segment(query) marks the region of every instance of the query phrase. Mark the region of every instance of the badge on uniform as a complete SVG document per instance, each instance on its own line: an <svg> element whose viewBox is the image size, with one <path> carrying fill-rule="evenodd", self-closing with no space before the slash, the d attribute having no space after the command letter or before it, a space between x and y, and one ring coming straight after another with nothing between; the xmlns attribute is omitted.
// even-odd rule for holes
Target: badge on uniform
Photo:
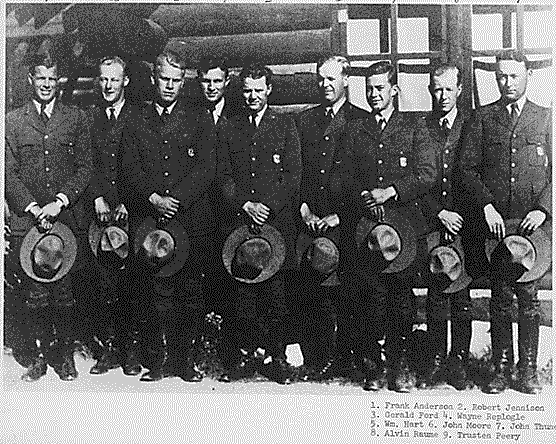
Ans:
<svg viewBox="0 0 556 444"><path fill-rule="evenodd" d="M188 154L191 158L192 157L195 155L194 150L193 148L189 148L188 150Z"/></svg>
<svg viewBox="0 0 556 444"><path fill-rule="evenodd" d="M407 165L407 158L405 157L400 157L400 166L402 167L406 167Z"/></svg>
<svg viewBox="0 0 556 444"><path fill-rule="evenodd" d="M274 154L273 157L273 161L275 164L279 164L281 161L280 155L278 154Z"/></svg>

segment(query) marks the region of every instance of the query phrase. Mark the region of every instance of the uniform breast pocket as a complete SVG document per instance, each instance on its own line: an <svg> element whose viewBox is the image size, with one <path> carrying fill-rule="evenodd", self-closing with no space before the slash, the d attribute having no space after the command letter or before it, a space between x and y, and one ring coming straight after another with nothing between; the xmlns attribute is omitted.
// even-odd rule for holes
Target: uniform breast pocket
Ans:
<svg viewBox="0 0 556 444"><path fill-rule="evenodd" d="M526 148L530 166L548 166L548 158L546 150L546 145L541 141L533 139L528 139Z"/></svg>
<svg viewBox="0 0 556 444"><path fill-rule="evenodd" d="M63 138L60 140L60 144L64 149L68 155L73 156L75 153L75 143L74 139L70 138Z"/></svg>

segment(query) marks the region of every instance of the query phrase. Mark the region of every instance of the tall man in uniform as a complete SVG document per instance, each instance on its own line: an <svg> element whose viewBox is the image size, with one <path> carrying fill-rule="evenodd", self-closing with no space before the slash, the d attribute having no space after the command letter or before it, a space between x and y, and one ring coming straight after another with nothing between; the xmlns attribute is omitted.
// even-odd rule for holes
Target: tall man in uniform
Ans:
<svg viewBox="0 0 556 444"><path fill-rule="evenodd" d="M544 224L550 226L552 218L552 172L551 168L552 128L551 109L540 107L527 99L528 82L532 73L528 59L519 51L508 51L497 57L496 79L501 96L499 100L482 108L478 114L465 141L461 157L464 183L469 195L475 198L476 211L484 216L478 225L476 238L482 246L488 233L500 240L506 235L504 220L514 218L522 219L519 228L523 234L530 234ZM492 291L490 308L493 357L496 370L492 379L485 389L489 393L498 393L508 388L514 363L511 308L514 293L517 297L519 309L518 325L519 329L518 345L519 353L517 389L526 393L537 392L537 380L536 376L540 318L537 281L525 283L509 282L501 270L491 269L491 287Z"/></svg>
<svg viewBox="0 0 556 444"><path fill-rule="evenodd" d="M344 154L343 143L347 126L350 122L368 116L368 112L349 103L347 97L350 63L344 56L331 56L318 61L317 68L322 104L300 114L298 125L302 149L303 168L301 187L301 199L300 214L303 222L314 235L336 232L335 237L340 244L344 235L353 235L344 231L345 212L350 210L348 204L352 190L350 180L352 173L347 166L349 160ZM305 285L305 276L301 275L299 284L305 288L300 297L305 299L301 305L304 309L304 317L303 330L306 334L303 340L304 363L318 372L324 368L330 356L331 341L334 329L333 320L325 300L332 299L336 306L338 330L337 334L338 354L349 354L349 328L351 311L339 287Z"/></svg>
<svg viewBox="0 0 556 444"><path fill-rule="evenodd" d="M126 186L135 193L138 215L132 215L131 230L145 216L170 220L174 218L184 227L189 238L189 253L183 268L171 277L147 277L139 279L141 286L137 289L148 309L149 328L145 331L157 345L158 353L162 352L162 330L154 301L162 295L169 295L172 306L169 315L166 332L166 359L157 359L147 374L142 376L142 381L156 381L170 375L177 376L186 381L199 381L201 376L194 366L194 342L200 331L204 317L202 275L211 264L214 247L215 215L209 196L209 191L214 181L216 170L215 137L209 116L198 109L189 107L184 99L178 97L185 79L185 66L176 53L166 52L157 56L153 81L157 92L155 101L144 108L139 116L129 125L124 138L125 149L123 163Z"/></svg>
<svg viewBox="0 0 556 444"><path fill-rule="evenodd" d="M126 62L117 56L109 56L102 59L99 64L99 75L98 80L102 101L91 109L93 129L92 140L96 171L87 193L90 201L88 208L90 219L97 218L96 222L101 228L110 225L125 227L128 222L128 210L129 204L125 203L129 195L123 187L121 166L123 153L120 148L125 127L132 117L140 111L126 102L125 89L129 82ZM83 306L92 329L91 334L97 338L99 347L97 363L89 370L93 374L103 374L113 367L122 365L125 374L136 375L141 371L137 358L137 327L134 317L138 312L129 299L132 294L129 290L129 264L122 269L112 270L99 265L90 252L91 267L85 272L92 277L88 299Z"/></svg>
<svg viewBox="0 0 556 444"><path fill-rule="evenodd" d="M93 169L88 120L84 111L63 105L57 98L59 81L56 63L47 55L36 56L30 66L28 79L33 91L33 98L22 107L8 113L6 117L6 196L12 212L11 224L13 248L19 250L26 232L37 223L42 229L49 230L55 221L59 220L70 228L80 242L77 258L81 257L85 242L82 234L85 230L82 196L90 181ZM72 271L56 282L40 283L29 278L21 271L27 314L21 320L26 337L14 347L14 356L29 369L21 378L28 381L35 381L47 372L47 363L51 365L62 380L71 380L77 377L73 355L77 318L75 306L76 291L81 291L77 281L72 283Z"/></svg>
<svg viewBox="0 0 556 444"><path fill-rule="evenodd" d="M239 347L245 344L260 344L264 339L263 329L268 331L265 348L272 358L272 362L263 368L263 373L276 382L283 384L290 381L289 371L285 361L284 322L287 311L285 296L284 270L293 270L295 266L296 212L299 207L299 189L301 177L301 154L299 138L294 120L290 116L278 114L269 108L268 102L273 86L271 69L260 64L252 64L243 68L240 74L247 113L234 116L230 121L233 127L227 138L228 158L218 169L222 177L224 194L229 204L230 231L246 223L261 226L266 223L275 227L283 236L286 244L286 258L282 269L265 282L250 284L238 283L237 319L232 322L235 331L229 332L237 342L230 352L236 354L229 359L223 380L233 379L242 371L239 367Z"/></svg>
<svg viewBox="0 0 556 444"><path fill-rule="evenodd" d="M418 203L421 198L429 192L436 179L435 152L423 119L398 112L394 107L394 99L398 92L395 68L390 62L377 62L369 67L366 77L367 100L373 111L368 118L355 121L348 128L348 151L352 158L357 199L352 209L359 215L365 214L380 219L389 208L394 208L403 213L412 224L417 237L423 237L427 232L427 225ZM377 390L383 367L379 342L385 333L386 341L385 346L388 364L388 385L390 389L406 393L412 387L413 377L409 371L407 356L407 340L412 330L414 311L412 287L417 269L413 265L398 273L380 275L372 271L372 265L355 260L348 278L348 292L354 296L354 322L359 333L353 339L354 353L360 364L362 360L366 377L364 389ZM417 256L422 255L424 240L420 239Z"/></svg>
<svg viewBox="0 0 556 444"><path fill-rule="evenodd" d="M431 71L429 89L433 103L433 110L427 117L426 121L428 130L435 147L437 179L431 190L423 199L423 209L428 221L431 231L441 231L443 241L450 242L458 235L463 235L465 205L462 198L461 181L459 169L459 159L461 144L466 128L467 120L457 105L457 101L462 91L461 72L456 65L439 65ZM449 382L457 388L465 389L467 377L467 367L471 337L472 320L470 313L470 296L468 287L448 295L433 284L427 294L427 330L430 341L431 360L426 372L425 384L434 384L447 378ZM446 366L447 350L447 306L448 300L450 304L451 320L451 349L449 366ZM471 253L466 259L466 268L472 261Z"/></svg>

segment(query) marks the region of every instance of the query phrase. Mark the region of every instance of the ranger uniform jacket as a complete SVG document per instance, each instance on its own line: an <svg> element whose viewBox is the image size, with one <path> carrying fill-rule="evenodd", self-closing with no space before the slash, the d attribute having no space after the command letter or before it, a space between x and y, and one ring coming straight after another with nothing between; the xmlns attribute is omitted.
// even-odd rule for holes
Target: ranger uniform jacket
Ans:
<svg viewBox="0 0 556 444"><path fill-rule="evenodd" d="M394 111L384 130L380 131L373 116L355 121L348 126L347 135L347 150L354 168L356 199L362 203L360 193L364 190L370 191L376 188L384 189L393 185L397 192L397 199L392 198L385 205L397 208L406 213L408 218L413 224L416 235L421 236L427 233L428 227L420 205L421 199L429 192L436 181L436 166L435 147L429 135L424 117L401 113ZM354 212L357 218L366 211L362 205L355 205Z"/></svg>
<svg viewBox="0 0 556 444"><path fill-rule="evenodd" d="M123 140L124 148L122 165L126 188L136 199L129 211L141 218L150 215L158 218L159 214L148 198L155 192L162 196L172 196L180 201L179 211L176 217L184 226L189 236L198 236L214 232L216 225L209 190L215 178L216 170L216 138L208 115L197 108L189 107L183 100L179 99L166 122L159 115L153 103L147 105L137 117L127 125Z"/></svg>
<svg viewBox="0 0 556 444"><path fill-rule="evenodd" d="M504 218L524 218L528 212L541 208L551 219L552 215L552 159L551 155L552 141L552 114L550 109L539 106L527 100L522 110L516 125L513 129L508 111L501 100L486 106L479 111L464 142L462 154L462 165L464 186L469 197L480 212L490 202Z"/></svg>
<svg viewBox="0 0 556 444"><path fill-rule="evenodd" d="M56 100L51 117L46 124L41 121L34 103L30 101L24 106L10 112L6 116L5 134L6 150L5 186L6 196L12 211L11 228L14 233L21 235L34 225L34 218L24 212L29 203L36 202L41 206L56 200L56 195L63 192L69 200L69 207L63 210L59 217L60 221L66 224L75 232L86 231L87 226L82 196L90 182L93 172L93 166L89 122L85 112L77 108L65 105Z"/></svg>

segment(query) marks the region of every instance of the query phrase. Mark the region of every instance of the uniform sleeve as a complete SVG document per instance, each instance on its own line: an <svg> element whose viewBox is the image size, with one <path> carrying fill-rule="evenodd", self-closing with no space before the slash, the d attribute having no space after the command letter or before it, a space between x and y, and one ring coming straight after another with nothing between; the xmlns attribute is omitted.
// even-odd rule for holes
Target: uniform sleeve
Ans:
<svg viewBox="0 0 556 444"><path fill-rule="evenodd" d="M90 121L85 112L81 110L78 110L77 124L78 128L78 141L76 145L75 161L76 165L75 173L69 179L61 188L59 191L67 196L71 206L78 200L87 188L92 178L94 169L93 164L93 158L91 146L90 125Z"/></svg>
<svg viewBox="0 0 556 444"><path fill-rule="evenodd" d="M20 179L20 175L19 154L16 135L17 131L16 125L14 121L15 116L11 115L6 117L5 136L5 160L6 164L5 171L5 190L7 199L16 213L23 213L30 203L38 201Z"/></svg>
<svg viewBox="0 0 556 444"><path fill-rule="evenodd" d="M198 158L197 163L191 172L177 183L171 189L171 195L180 201L180 211L186 210L196 201L208 192L214 181L216 176L216 165L217 139L212 126L208 124L208 115L204 113L199 113L197 117L197 125L196 146Z"/></svg>
<svg viewBox="0 0 556 444"><path fill-rule="evenodd" d="M483 161L483 128L482 117L479 112L471 123L469 130L464 137L461 155L461 173L462 187L466 196L472 196L478 206L482 209L487 205L493 202L493 196L483 182L481 176L481 168Z"/></svg>
<svg viewBox="0 0 556 444"><path fill-rule="evenodd" d="M547 181L546 185L540 194L538 201L538 206L547 213L548 216L552 218L552 111L550 110L546 119L548 130L546 134L546 145L547 165L545 169L547 177Z"/></svg>
<svg viewBox="0 0 556 444"><path fill-rule="evenodd" d="M429 135L424 123L424 119L419 119L413 132L413 142L414 168L405 176L393 183L398 195L399 202L409 202L415 200L429 192L436 180L437 175L435 146Z"/></svg>

